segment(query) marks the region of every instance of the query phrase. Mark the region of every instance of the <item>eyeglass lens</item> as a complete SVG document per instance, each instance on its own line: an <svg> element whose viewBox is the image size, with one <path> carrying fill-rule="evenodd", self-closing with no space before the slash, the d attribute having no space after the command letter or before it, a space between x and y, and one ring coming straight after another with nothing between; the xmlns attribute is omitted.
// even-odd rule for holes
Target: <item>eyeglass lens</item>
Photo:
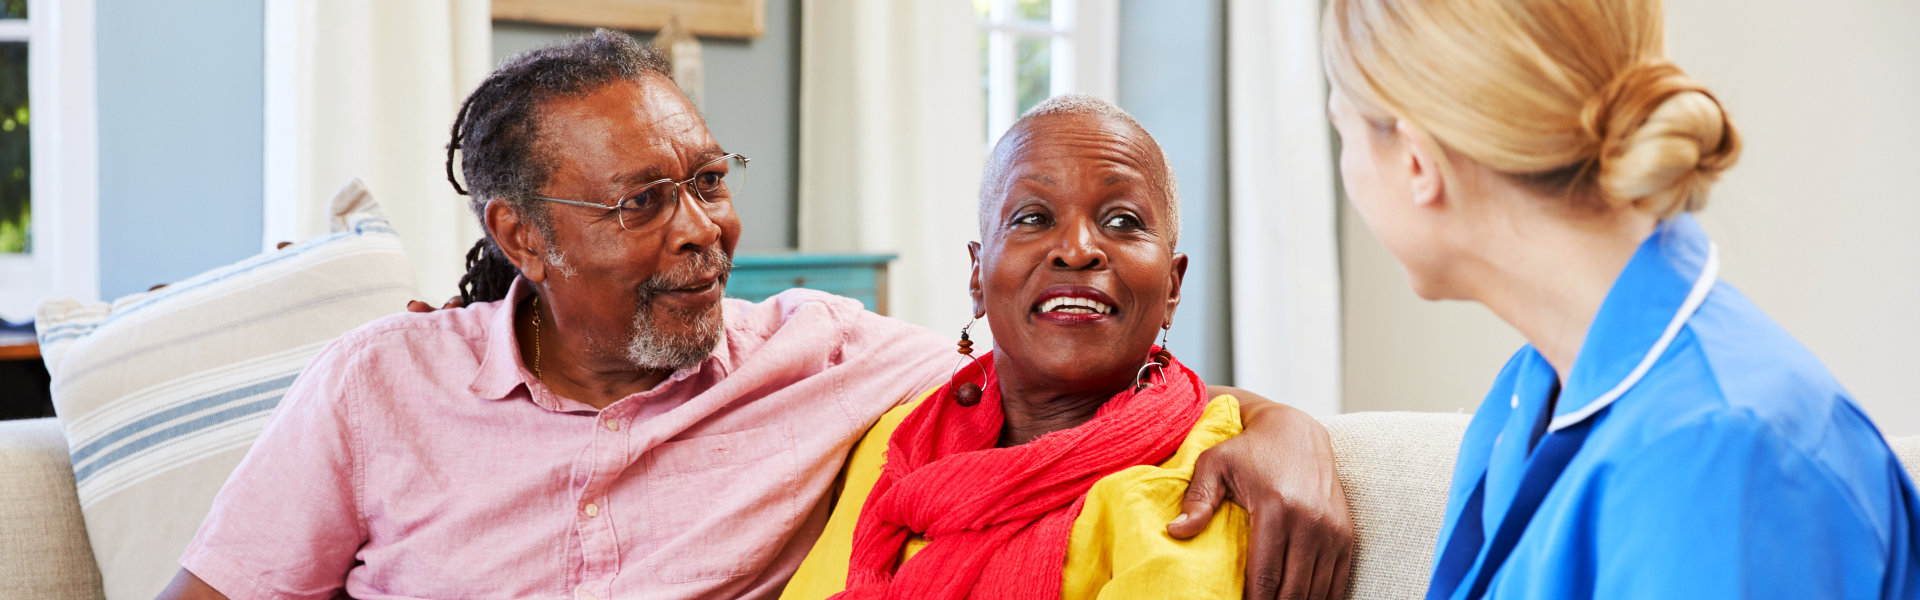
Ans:
<svg viewBox="0 0 1920 600"><path fill-rule="evenodd" d="M624 229L638 230L670 211L678 204L678 198L682 186L698 200L706 204L716 204L730 202L744 190L746 175L746 162L742 157L735 155L705 164L690 178L680 182L660 181L637 188L622 196L619 202L619 218Z"/></svg>

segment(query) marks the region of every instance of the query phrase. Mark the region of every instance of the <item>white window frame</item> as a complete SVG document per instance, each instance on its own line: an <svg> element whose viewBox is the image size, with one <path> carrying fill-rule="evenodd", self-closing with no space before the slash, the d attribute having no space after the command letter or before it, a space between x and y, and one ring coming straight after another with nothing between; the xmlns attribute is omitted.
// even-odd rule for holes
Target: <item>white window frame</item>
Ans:
<svg viewBox="0 0 1920 600"><path fill-rule="evenodd" d="M28 42L31 166L32 231L34 246L31 255L0 255L0 316L16 321L31 318L39 303L46 297L67 297L90 301L99 299L96 69L94 38L94 0L29 0L27 20L0 20L0 42Z"/></svg>
<svg viewBox="0 0 1920 600"><path fill-rule="evenodd" d="M1018 19L1015 0L990 0L989 15L978 23L979 30L987 34L987 61L985 65L988 81L986 114L988 122L987 146L991 147L1019 116L1016 93L1017 69L1015 51L1019 38L1051 37L1049 76L1050 95L1075 92L1088 94L1111 102L1116 101L1117 77L1118 0L1052 0L1050 22L1044 24Z"/></svg>

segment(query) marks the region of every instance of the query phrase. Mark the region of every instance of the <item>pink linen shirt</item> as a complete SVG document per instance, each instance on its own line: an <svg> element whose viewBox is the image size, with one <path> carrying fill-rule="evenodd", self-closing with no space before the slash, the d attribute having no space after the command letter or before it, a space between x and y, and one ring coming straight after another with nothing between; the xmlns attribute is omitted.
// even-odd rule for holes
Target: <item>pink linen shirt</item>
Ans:
<svg viewBox="0 0 1920 600"><path fill-rule="evenodd" d="M531 289L516 281L507 301L384 318L348 333L321 352L288 391L262 435L223 488L180 564L230 598L474 598L748 598L777 596L825 525L833 483L851 447L884 412L946 377L957 359L952 339L866 311L854 300L811 290L791 290L761 303L724 300L724 339L709 359L602 410L555 395L525 369L515 342L514 309Z"/></svg>

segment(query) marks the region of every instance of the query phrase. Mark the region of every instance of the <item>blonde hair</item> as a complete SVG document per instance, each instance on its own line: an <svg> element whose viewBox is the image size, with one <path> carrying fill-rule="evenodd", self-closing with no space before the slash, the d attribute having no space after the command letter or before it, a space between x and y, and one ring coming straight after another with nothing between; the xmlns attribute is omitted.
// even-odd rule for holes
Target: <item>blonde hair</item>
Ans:
<svg viewBox="0 0 1920 600"><path fill-rule="evenodd" d="M1738 132L1712 94L1665 58L1663 12L1660 0L1329 0L1323 25L1326 68L1332 83L1372 121L1404 120L1430 135L1432 143L1543 189L1582 199L1597 199L1612 207L1630 206L1662 217L1703 208L1711 183L1736 162L1742 146Z"/></svg>

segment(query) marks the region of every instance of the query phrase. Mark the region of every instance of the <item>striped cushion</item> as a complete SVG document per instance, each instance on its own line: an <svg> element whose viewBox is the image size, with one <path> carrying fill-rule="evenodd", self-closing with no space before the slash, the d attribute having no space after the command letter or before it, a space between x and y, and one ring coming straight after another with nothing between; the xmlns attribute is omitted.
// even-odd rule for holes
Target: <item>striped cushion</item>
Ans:
<svg viewBox="0 0 1920 600"><path fill-rule="evenodd" d="M363 186L356 180L333 199L332 233L216 269L155 291L124 297L110 304L51 299L38 309L39 341L50 373L57 414L67 434L80 503L108 598L153 598L177 570L177 559L203 520L217 491L251 445L285 391L312 357L333 338L366 322L400 310L416 289L399 239Z"/></svg>

